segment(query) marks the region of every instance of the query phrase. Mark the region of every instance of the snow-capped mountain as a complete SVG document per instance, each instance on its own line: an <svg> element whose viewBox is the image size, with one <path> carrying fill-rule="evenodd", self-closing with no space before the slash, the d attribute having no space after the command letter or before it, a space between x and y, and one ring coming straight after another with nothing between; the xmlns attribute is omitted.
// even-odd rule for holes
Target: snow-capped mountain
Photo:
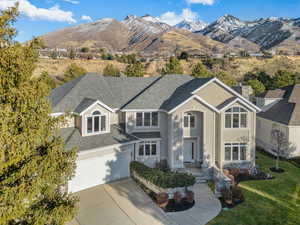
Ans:
<svg viewBox="0 0 300 225"><path fill-rule="evenodd" d="M187 30L193 32L199 31L204 29L208 24L204 22L199 20L197 21L193 21L183 20L183 21L179 23L174 26L175 28Z"/></svg>

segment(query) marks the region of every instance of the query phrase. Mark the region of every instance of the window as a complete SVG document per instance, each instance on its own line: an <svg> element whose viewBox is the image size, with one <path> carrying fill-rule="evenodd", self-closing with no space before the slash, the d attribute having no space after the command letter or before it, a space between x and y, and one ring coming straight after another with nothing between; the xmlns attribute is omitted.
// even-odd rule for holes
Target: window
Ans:
<svg viewBox="0 0 300 225"><path fill-rule="evenodd" d="M98 111L95 111L92 115L92 116L87 117L87 132L88 134L104 132L106 131L106 115L100 115L102 114Z"/></svg>
<svg viewBox="0 0 300 225"><path fill-rule="evenodd" d="M144 157L156 156L157 154L157 146L158 142L156 141L146 141L144 142L143 142L139 144L138 153L139 156Z"/></svg>
<svg viewBox="0 0 300 225"><path fill-rule="evenodd" d="M245 143L226 143L225 146L225 160L228 161L240 161L247 160L247 144Z"/></svg>
<svg viewBox="0 0 300 225"><path fill-rule="evenodd" d="M158 112L139 112L137 113L136 114L136 127L158 127L159 123L158 120Z"/></svg>
<svg viewBox="0 0 300 225"><path fill-rule="evenodd" d="M184 128L195 128L196 126L196 119L194 114L190 113L185 113L184 116Z"/></svg>
<svg viewBox="0 0 300 225"><path fill-rule="evenodd" d="M240 107L233 107L225 111L225 128L247 128L247 111L244 109Z"/></svg>

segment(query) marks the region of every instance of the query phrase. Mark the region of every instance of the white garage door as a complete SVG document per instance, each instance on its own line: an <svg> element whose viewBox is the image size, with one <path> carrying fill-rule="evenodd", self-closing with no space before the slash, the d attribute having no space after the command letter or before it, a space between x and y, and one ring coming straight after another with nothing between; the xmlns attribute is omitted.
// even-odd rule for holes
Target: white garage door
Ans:
<svg viewBox="0 0 300 225"><path fill-rule="evenodd" d="M68 191L71 192L76 192L98 185L106 183L123 178L130 177L129 166L131 159L131 151L127 151L121 153L115 154L115 153L78 161L77 162L77 166L75 176L70 182L69 180Z"/></svg>

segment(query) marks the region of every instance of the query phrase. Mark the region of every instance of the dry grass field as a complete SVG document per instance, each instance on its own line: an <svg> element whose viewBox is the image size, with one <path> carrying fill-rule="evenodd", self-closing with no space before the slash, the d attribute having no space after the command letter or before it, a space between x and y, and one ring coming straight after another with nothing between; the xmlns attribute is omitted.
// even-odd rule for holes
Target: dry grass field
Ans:
<svg viewBox="0 0 300 225"><path fill-rule="evenodd" d="M252 71L259 70L263 70L272 75L278 70L287 70L291 71L300 72L300 57L292 56L294 57L286 56L276 56L276 57L269 59L244 58L240 59L240 58L231 60L225 59L224 65L218 65L212 70L217 71L221 69L228 72L238 79L242 78L245 73ZM88 60L78 59L74 60L66 59L40 59L34 75L39 76L43 71L47 71L50 75L54 76L59 77L63 76L65 70L71 63L75 63L80 66L84 68L89 72L102 73L105 66L109 64L114 64L122 71L126 68L126 64L115 61L101 60ZM163 61L153 61L145 64L146 76L150 76L157 75L159 70L164 66L165 62ZM191 59L187 61L183 60L181 62L185 74L190 74L192 66L200 60L198 59Z"/></svg>

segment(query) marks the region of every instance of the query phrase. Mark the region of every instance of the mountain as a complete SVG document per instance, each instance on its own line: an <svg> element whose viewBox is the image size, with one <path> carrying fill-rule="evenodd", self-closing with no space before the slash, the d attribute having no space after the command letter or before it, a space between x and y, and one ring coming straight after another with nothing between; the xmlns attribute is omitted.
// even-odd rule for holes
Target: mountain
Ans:
<svg viewBox="0 0 300 225"><path fill-rule="evenodd" d="M200 21L193 21L183 20L183 21L179 23L174 26L175 28L187 30L192 32L196 32L202 30L206 27L207 27L208 24L204 22L199 20Z"/></svg>
<svg viewBox="0 0 300 225"><path fill-rule="evenodd" d="M257 20L251 21L243 21L233 16L229 15L225 15L205 28L199 32L214 39L223 43L229 43L233 40L238 37L246 39L251 42L261 47L260 48L268 50L269 49L277 50L282 44L284 45L286 50L294 53L295 55L298 51L299 45L300 34L299 36L300 19L278 18L277 17L263 18ZM238 47L247 48L243 44ZM293 47L292 43L297 45ZM294 52L292 48L296 48ZM290 44L283 44L288 42Z"/></svg>

